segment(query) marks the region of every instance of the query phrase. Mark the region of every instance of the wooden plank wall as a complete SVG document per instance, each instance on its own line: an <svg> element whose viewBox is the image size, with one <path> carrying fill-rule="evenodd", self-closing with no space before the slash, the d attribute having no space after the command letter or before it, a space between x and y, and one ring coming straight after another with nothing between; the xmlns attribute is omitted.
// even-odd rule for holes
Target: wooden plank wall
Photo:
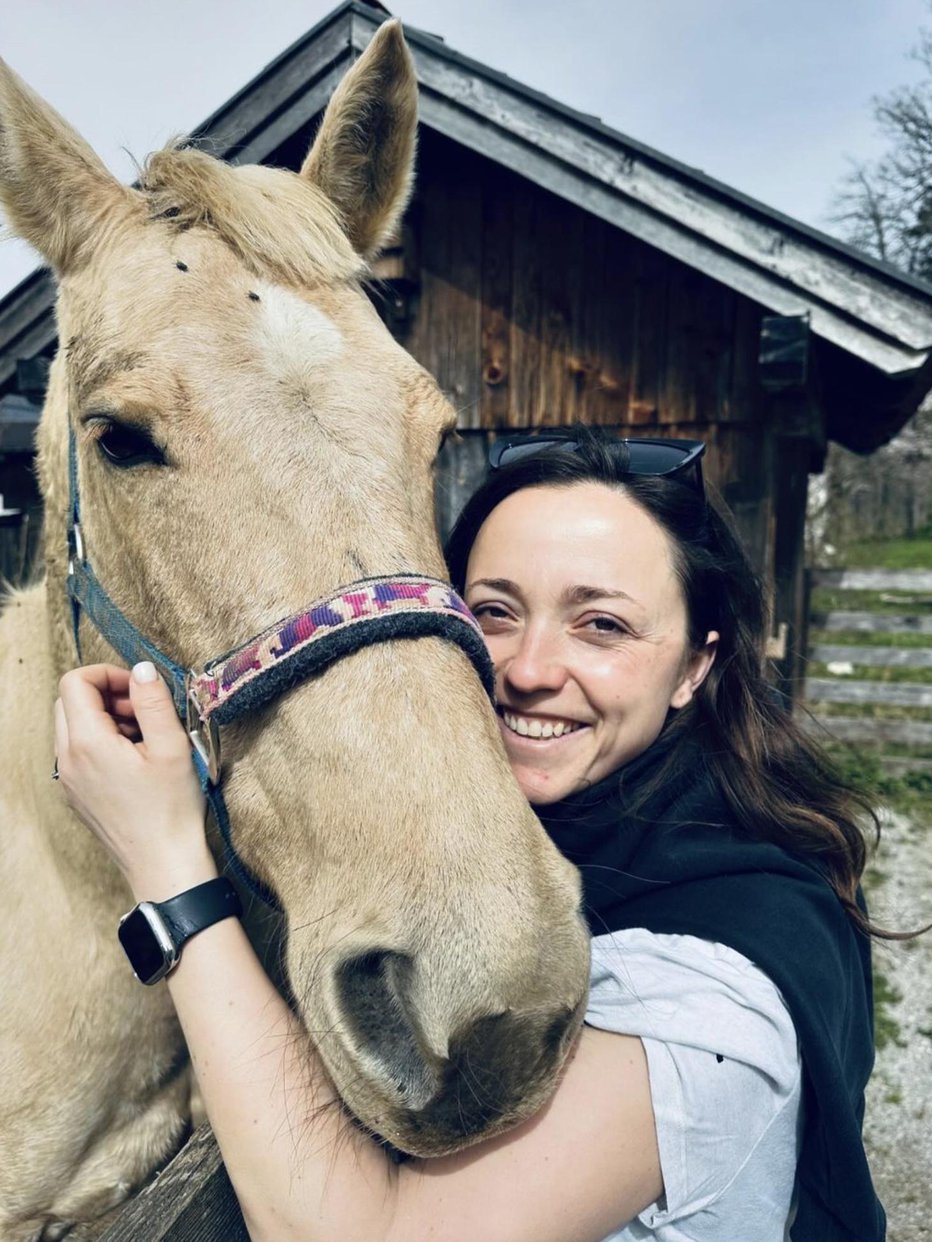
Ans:
<svg viewBox="0 0 932 1242"><path fill-rule="evenodd" d="M756 380L760 309L712 280L504 169L430 133L422 141L417 197L411 215L419 246L420 290L417 311L401 341L435 375L458 409L462 428L522 427L582 421L611 426L707 427L722 422L752 422L761 419L762 394Z"/></svg>
<svg viewBox="0 0 932 1242"><path fill-rule="evenodd" d="M774 457L757 366L761 310L756 304L503 168L429 131L421 142L417 196L409 218L418 244L420 285L414 310L399 340L437 379L458 411L460 427L468 433L575 422L629 428L633 434L702 437L710 444L707 476L721 488L760 571L772 578Z"/></svg>

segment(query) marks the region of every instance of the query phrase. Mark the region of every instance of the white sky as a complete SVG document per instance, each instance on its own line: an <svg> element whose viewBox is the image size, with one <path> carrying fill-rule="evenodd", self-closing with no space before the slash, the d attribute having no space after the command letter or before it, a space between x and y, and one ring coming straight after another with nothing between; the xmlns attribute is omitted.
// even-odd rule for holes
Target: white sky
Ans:
<svg viewBox="0 0 932 1242"><path fill-rule="evenodd" d="M872 124L871 98L916 78L919 70L907 55L920 25L932 19L925 0L575 0L396 0L389 7L410 24L442 36L450 46L566 103L807 223L830 230L830 202L850 158L875 157L883 145ZM131 181L134 169L127 150L141 158L169 137L193 128L336 5L330 0L26 0L5 0L0 11L0 54L83 133L119 177ZM35 256L16 240L0 241L0 296L35 266Z"/></svg>

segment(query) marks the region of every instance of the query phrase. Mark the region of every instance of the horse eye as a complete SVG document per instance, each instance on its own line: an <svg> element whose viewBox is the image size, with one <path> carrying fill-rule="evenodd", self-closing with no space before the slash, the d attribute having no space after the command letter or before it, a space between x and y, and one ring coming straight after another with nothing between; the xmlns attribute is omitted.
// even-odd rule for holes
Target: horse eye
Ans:
<svg viewBox="0 0 932 1242"><path fill-rule="evenodd" d="M118 422L108 421L103 432L97 437L97 444L103 454L111 463L120 467L129 467L145 464L163 465L165 461L164 454L145 432Z"/></svg>
<svg viewBox="0 0 932 1242"><path fill-rule="evenodd" d="M460 438L456 426L451 426L442 430L439 437L436 453L438 458L449 442L458 442Z"/></svg>

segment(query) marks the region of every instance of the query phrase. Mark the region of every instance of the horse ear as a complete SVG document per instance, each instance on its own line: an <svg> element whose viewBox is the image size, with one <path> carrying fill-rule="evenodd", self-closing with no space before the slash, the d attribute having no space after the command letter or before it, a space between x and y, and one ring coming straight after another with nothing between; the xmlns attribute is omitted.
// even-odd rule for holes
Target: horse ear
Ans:
<svg viewBox="0 0 932 1242"><path fill-rule="evenodd" d="M415 68L398 20L392 20L380 26L366 50L344 78L329 103L315 140L300 172L324 192L339 211L346 234L359 255L372 258L392 232L406 206L412 182L417 122L417 82Z"/></svg>
<svg viewBox="0 0 932 1242"><path fill-rule="evenodd" d="M14 232L39 250L59 273L80 264L88 255L107 214L117 202L126 202L129 192L110 173L81 136L0 59L0 203Z"/></svg>

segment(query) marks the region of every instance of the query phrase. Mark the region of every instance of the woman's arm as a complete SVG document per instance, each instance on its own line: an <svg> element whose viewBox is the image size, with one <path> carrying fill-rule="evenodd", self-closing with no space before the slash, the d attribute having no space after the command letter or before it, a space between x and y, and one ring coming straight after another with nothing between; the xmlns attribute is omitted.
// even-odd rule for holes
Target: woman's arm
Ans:
<svg viewBox="0 0 932 1242"><path fill-rule="evenodd" d="M659 1197L662 1187L645 1057L639 1039L585 1029L552 1099L538 1115L505 1135L451 1156L393 1166L378 1146L348 1123L302 1026L268 980L237 919L226 919L191 939L167 982L183 1027L208 1113L253 1240L393 1242L442 1239L446 1242L597 1242ZM137 900L163 900L217 875L203 834L203 802L191 767L188 745L164 684L100 665L65 676L57 713L57 749L63 782L75 808L115 856ZM126 720L134 712L144 739L137 745L123 737L112 716Z"/></svg>

